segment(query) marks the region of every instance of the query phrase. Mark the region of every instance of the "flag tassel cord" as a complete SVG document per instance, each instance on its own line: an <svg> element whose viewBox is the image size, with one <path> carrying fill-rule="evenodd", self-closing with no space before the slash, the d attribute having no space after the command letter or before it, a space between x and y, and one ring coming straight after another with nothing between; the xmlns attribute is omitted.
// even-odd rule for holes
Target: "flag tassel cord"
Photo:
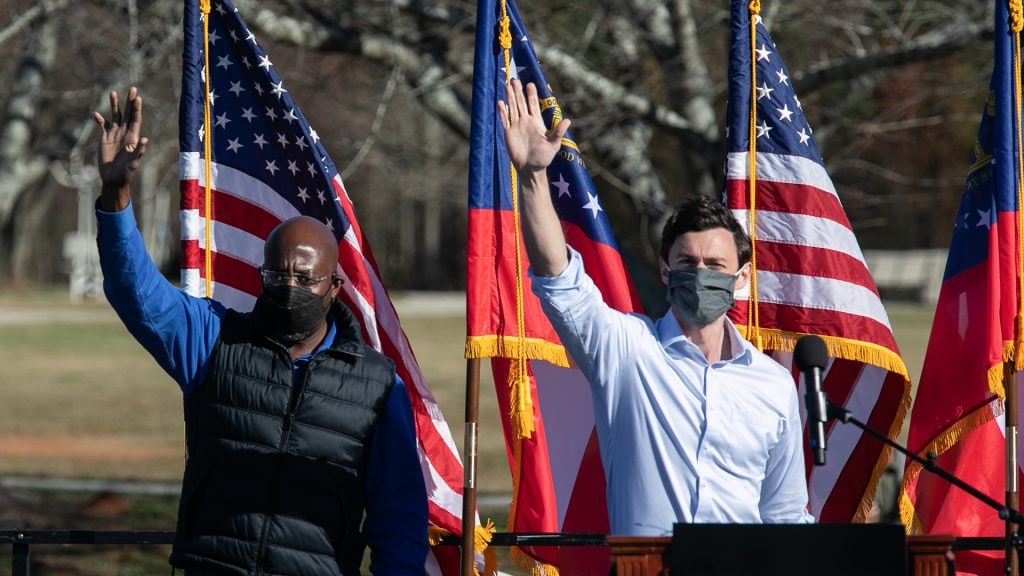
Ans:
<svg viewBox="0 0 1024 576"><path fill-rule="evenodd" d="M514 273L517 334L515 352L511 360L509 373L510 405L510 420L513 430L513 461L512 465L513 495L510 506L507 530L514 530L517 512L519 491L521 485L522 447L523 441L532 437L534 430L534 410L526 350L527 345L525 321L524 281L521 233L518 172L510 162L509 166L515 249L515 269ZM498 38L503 55L506 85L512 81L512 43L511 24L506 1L502 0L500 4L499 34ZM516 547L512 552L512 558L520 567L529 570L534 574L557 576L557 568L538 563Z"/></svg>
<svg viewBox="0 0 1024 576"><path fill-rule="evenodd" d="M1017 442L1017 423L1018 419L1016 373L1024 368L1024 209L1024 152L1022 146L1021 106L1022 102L1021 45L1021 31L1024 27L1024 10L1021 0L1009 0L1008 5L1010 31L1012 32L1013 68L1013 90L1014 154L1016 163L1017 239L1016 261L1018 286L1015 325L1015 339L1012 352L1012 361L1004 362L1003 383L1005 412L1006 464L1005 505L1016 510L1019 504ZM1008 519L1006 523L1005 572L1011 576L1019 576L1019 559L1013 543L1013 536L1019 527Z"/></svg>
<svg viewBox="0 0 1024 576"><path fill-rule="evenodd" d="M498 575L496 555L494 549L488 547L496 531L495 525L489 519L485 525L477 525L470 533L469 541L471 542L470 548L484 555L484 568L483 575L488 576L494 576ZM450 536L451 532L430 523L427 528L427 541L430 546L439 546L445 537ZM474 566L472 574L479 575ZM464 536L463 541L467 541Z"/></svg>
<svg viewBox="0 0 1024 576"><path fill-rule="evenodd" d="M513 428L514 437L517 442L524 438L530 438L534 430L532 401L527 359L523 349L525 345L525 310L523 290L524 284L521 245L521 219L518 189L519 185L517 169L509 162L512 211L514 220L515 266L514 270L517 339L520 344L519 351L513 358L509 377L511 386L510 418ZM506 2L502 0L501 7L500 32L498 36L504 58L505 84L510 83L512 78L511 49L512 41L510 19L508 15Z"/></svg>
<svg viewBox="0 0 1024 576"><path fill-rule="evenodd" d="M748 138L748 166L749 222L748 231L751 245L749 294L746 329L746 338L760 351L764 351L760 330L758 304L756 226L756 128L757 110L756 79L756 37L757 17L760 12L760 0L751 0L748 5L750 33L750 104Z"/></svg>
<svg viewBox="0 0 1024 576"><path fill-rule="evenodd" d="M1013 89L1014 155L1016 163L1016 176L1015 180L1017 207L1017 248L1016 255L1018 290L1015 330L1014 357L1014 371L1024 370L1024 209L1024 151L1022 147L1021 107L1022 101L1021 44L1021 32L1024 27L1024 7L1021 0L1009 0L1010 28L1012 33L1013 67Z"/></svg>
<svg viewBox="0 0 1024 576"><path fill-rule="evenodd" d="M204 74L205 78L204 87L204 109L203 140L205 177L204 188L204 221L205 246L204 255L205 297L211 299L213 282L211 233L212 221L212 144L210 89L212 83L209 62L209 17L211 10L211 0L198 0L203 23L203 42Z"/></svg>

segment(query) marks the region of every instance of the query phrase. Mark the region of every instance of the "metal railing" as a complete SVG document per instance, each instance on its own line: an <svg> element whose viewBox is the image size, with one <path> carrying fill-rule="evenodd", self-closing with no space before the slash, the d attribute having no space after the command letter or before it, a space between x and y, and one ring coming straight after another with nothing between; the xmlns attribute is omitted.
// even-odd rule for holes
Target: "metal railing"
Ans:
<svg viewBox="0 0 1024 576"><path fill-rule="evenodd" d="M30 554L32 545L160 545L173 544L174 531L102 531L80 530L0 530L0 544L12 544L12 576L30 576ZM594 547L606 545L606 535L599 533L505 533L499 532L494 534L490 545L497 547L522 546L557 546ZM1003 550L1005 545L1004 538L957 538L953 544L953 550ZM440 545L458 547L461 543L459 537L454 535L443 538Z"/></svg>
<svg viewBox="0 0 1024 576"><path fill-rule="evenodd" d="M173 543L174 532L168 531L99 531L77 530L15 530L11 531L0 531L0 544L8 543L12 545L12 576L30 576L30 546L35 545L49 544L64 545L157 545Z"/></svg>
<svg viewBox="0 0 1024 576"><path fill-rule="evenodd" d="M0 545L12 544L12 576L30 576L30 554L32 545L161 545L172 544L174 539L174 531L100 531L78 530L9 530L0 532ZM605 534L593 533L551 534L546 533L495 533L490 545L498 547L521 546L605 546ZM459 537L452 535L442 539L441 546L457 546L461 544Z"/></svg>

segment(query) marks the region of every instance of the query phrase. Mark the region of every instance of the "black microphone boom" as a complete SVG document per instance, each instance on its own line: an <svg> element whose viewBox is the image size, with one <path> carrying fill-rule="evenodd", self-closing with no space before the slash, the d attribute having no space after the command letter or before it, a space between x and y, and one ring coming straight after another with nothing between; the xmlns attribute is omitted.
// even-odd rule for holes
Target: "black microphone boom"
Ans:
<svg viewBox="0 0 1024 576"><path fill-rule="evenodd" d="M821 386L821 375L827 363L828 357L826 346L824 342L820 337L812 335L802 336L797 342L794 351L794 361L804 376L809 444L812 450L815 465L820 466L826 464L826 453L827 447L825 429L825 425L827 421L827 401Z"/></svg>

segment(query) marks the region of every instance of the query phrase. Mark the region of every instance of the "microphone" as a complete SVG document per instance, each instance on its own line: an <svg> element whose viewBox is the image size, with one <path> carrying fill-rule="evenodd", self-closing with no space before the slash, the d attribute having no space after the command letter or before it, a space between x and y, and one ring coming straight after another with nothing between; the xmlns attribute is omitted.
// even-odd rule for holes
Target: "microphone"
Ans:
<svg viewBox="0 0 1024 576"><path fill-rule="evenodd" d="M826 462L826 452L827 448L825 430L825 425L827 421L827 403L825 395L821 387L821 376L828 359L827 349L824 342L820 337L812 335L802 336L797 342L794 351L794 361L804 377L809 443L813 453L815 466L823 466Z"/></svg>

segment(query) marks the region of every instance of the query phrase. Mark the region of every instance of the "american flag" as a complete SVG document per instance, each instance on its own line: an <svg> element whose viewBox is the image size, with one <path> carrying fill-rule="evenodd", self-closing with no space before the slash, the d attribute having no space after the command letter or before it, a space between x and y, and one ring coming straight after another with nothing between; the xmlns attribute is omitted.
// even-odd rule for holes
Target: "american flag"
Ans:
<svg viewBox="0 0 1024 576"><path fill-rule="evenodd" d="M606 505L605 482L595 431L590 389L579 370L569 367L568 355L529 288L528 261L522 249L513 202L516 191L495 102L505 98L505 84L511 77L536 86L547 125L561 119L561 110L549 86L513 0L480 0L478 4L471 135L467 256L467 357L492 358L492 366L513 481L513 502L507 529L519 532L607 532L609 528ZM588 274L593 278L608 305L623 312L640 312L639 304L600 201L573 135L566 133L560 151L547 171L553 199L568 242L581 254ZM536 561L556 565L562 575L607 573L609 561L607 549L597 551L568 547L559 549L530 547L525 549ZM509 380L520 357L528 358L523 394ZM520 434L515 414L523 414L533 425L532 434ZM525 567L544 574L529 558L517 557ZM510 44L504 49L499 31L508 28ZM517 299L522 309L522 330L520 334ZM518 401L524 396L530 398L532 409Z"/></svg>
<svg viewBox="0 0 1024 576"><path fill-rule="evenodd" d="M395 361L398 374L405 383L414 412L420 460L429 498L429 520L434 526L456 534L461 533L463 467L448 427L426 383L383 284L375 262L342 181L321 140L292 99L271 60L228 0L213 0L205 42L203 18L196 0L185 1L183 71L180 111L180 151L181 231L183 255L182 283L186 292L205 297L208 285L214 298L232 309L250 310L262 288L257 269L261 265L264 239L279 222L298 215L309 215L324 223L335 235L339 244L338 275L345 280L340 298L360 320L365 341ZM455 574L458 570L457 549L437 550L428 558L427 572L433 574ZM209 181L213 192L207 219L204 196L207 179L204 145L211 145ZM210 126L204 126L205 78L210 77ZM208 246L213 270L206 271L205 260Z"/></svg>
<svg viewBox="0 0 1024 576"><path fill-rule="evenodd" d="M732 13L727 122L726 204L750 232L751 208L755 208L756 325L749 315L755 284L737 296L737 305L729 314L749 339L759 339L775 359L798 374L792 364L792 350L797 337L813 333L824 338L831 357L823 378L823 387L832 402L845 406L860 420L894 438L900 429L909 403L910 383L884 308L853 231L819 153L786 67L759 14L750 15L747 0L732 0ZM827 430L828 464L819 468L807 463L810 511L821 522L863 521L870 509L877 481L887 463L889 451L853 426L831 422ZM751 205L750 161L751 97L757 105L752 134L756 145L756 195ZM756 37L751 47L750 22L756 26ZM751 62L757 65L752 78Z"/></svg>

